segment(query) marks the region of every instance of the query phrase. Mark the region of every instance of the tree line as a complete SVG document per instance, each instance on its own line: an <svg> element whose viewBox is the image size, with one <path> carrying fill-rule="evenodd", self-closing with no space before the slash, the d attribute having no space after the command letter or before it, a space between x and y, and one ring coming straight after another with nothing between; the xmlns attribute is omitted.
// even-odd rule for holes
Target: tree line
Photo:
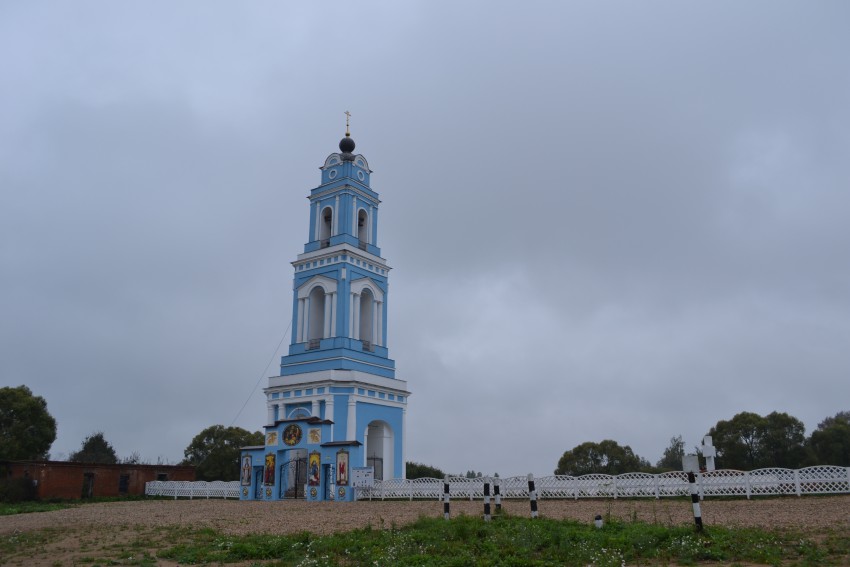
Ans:
<svg viewBox="0 0 850 567"><path fill-rule="evenodd" d="M773 467L793 469L816 465L850 466L850 411L843 411L821 421L811 435L806 437L804 424L798 419L786 413L776 412L763 416L750 412L740 412L730 419L719 421L705 434L711 436L716 452L715 466L720 469L750 470ZM615 441L585 442L563 453L554 474L576 476L595 473L615 475L631 472L661 472L682 469L682 458L686 452L682 435L672 437L660 460L653 466L648 460L636 455L628 445L622 447ZM700 447L696 446L692 452L701 454Z"/></svg>
<svg viewBox="0 0 850 567"><path fill-rule="evenodd" d="M773 412L765 416L750 412L740 412L730 419L718 421L706 434L712 436L717 455L716 468L744 470L772 467L795 468L819 464L824 465L850 466L850 411L843 411L822 420L808 438L803 423L787 413ZM49 459L48 451L56 437L56 420L48 413L45 398L34 395L27 386L0 388L0 461ZM671 438L660 459L653 465L646 459L637 455L628 445L622 446L610 439L599 442L585 442L563 453L554 474L579 476L584 474L599 473L615 475L627 472L660 472L681 469L686 445L679 434ZM239 460L242 447L265 444L261 431L251 432L239 427L214 425L204 429L189 442L180 464L194 465L198 480L235 480L239 478ZM70 453L68 460L72 462L145 464L137 452L121 459L100 430L84 438L80 450ZM438 468L415 462L406 462L407 478L443 478L444 472ZM471 478L482 476L481 472L470 470L464 476Z"/></svg>

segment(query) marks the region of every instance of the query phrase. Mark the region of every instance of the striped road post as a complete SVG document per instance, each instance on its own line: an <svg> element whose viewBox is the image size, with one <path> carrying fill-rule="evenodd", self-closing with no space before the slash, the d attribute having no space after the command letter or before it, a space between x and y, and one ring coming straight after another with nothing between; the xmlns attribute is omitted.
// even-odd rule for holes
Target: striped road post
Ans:
<svg viewBox="0 0 850 567"><path fill-rule="evenodd" d="M490 491L490 483L489 478L485 480L483 488L484 512L484 518L485 522L489 522L491 519Z"/></svg>
<svg viewBox="0 0 850 567"><path fill-rule="evenodd" d="M450 498L449 477L447 474L444 479L443 494L443 503L444 519L449 521L450 517Z"/></svg>
<svg viewBox="0 0 850 567"><path fill-rule="evenodd" d="M531 518L533 519L538 517L537 494L536 492L534 478L532 473L528 473L528 487L530 504L531 514Z"/></svg>
<svg viewBox="0 0 850 567"><path fill-rule="evenodd" d="M494 492L495 506L497 513L501 512L501 505L500 484L500 480L497 476L494 481Z"/></svg>
<svg viewBox="0 0 850 567"><path fill-rule="evenodd" d="M684 455L683 460L683 470L687 475L691 497L692 504L696 528L696 530L701 532L703 528L698 487L696 483L695 473L699 471L699 460L697 455Z"/></svg>
<svg viewBox="0 0 850 567"><path fill-rule="evenodd" d="M699 499L699 493L694 473L689 471L687 474L689 483L695 522L697 531L702 531L703 527L701 515L701 511Z"/></svg>

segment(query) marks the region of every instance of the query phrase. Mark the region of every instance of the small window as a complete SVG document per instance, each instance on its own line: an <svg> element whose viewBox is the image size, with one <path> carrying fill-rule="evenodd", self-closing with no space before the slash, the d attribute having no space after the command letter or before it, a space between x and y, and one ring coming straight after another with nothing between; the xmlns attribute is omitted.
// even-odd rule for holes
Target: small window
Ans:
<svg viewBox="0 0 850 567"><path fill-rule="evenodd" d="M166 473L157 473L157 481L159 481L163 482L168 481L168 474Z"/></svg>

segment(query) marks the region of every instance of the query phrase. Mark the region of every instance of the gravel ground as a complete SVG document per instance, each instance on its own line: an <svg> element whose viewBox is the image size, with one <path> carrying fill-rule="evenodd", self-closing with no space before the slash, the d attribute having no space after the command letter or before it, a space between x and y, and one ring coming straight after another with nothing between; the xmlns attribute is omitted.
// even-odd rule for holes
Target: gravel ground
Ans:
<svg viewBox="0 0 850 567"><path fill-rule="evenodd" d="M0 534L61 527L92 528L103 526L132 526L153 527L166 526L209 527L231 534L256 533L278 534L305 531L322 534L368 526L379 528L404 525L424 516L442 517L442 504L437 501L364 501L353 503L310 503L303 501L261 502L242 502L229 500L151 500L144 501L89 504L57 511L0 517ZM703 520L706 525L747 526L812 529L835 528L850 535L850 495L818 497L791 497L749 500L709 500L702 503ZM566 518L589 522L598 514L629 520L633 518L643 521L668 525L693 523L691 503L685 499L665 500L543 500L539 502L540 516L551 518ZM451 514L482 515L483 502L451 501ZM529 507L527 501L508 501L503 504L506 511L514 515L528 515Z"/></svg>

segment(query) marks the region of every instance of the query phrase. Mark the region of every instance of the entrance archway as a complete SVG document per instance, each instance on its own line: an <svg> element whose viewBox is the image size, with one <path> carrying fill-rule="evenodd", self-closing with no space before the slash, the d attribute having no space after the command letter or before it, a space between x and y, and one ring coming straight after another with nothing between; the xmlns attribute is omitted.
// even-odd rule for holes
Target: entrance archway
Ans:
<svg viewBox="0 0 850 567"><path fill-rule="evenodd" d="M380 419L368 423L365 436L365 466L374 466L375 479L389 479L394 478L394 433L390 425Z"/></svg>

